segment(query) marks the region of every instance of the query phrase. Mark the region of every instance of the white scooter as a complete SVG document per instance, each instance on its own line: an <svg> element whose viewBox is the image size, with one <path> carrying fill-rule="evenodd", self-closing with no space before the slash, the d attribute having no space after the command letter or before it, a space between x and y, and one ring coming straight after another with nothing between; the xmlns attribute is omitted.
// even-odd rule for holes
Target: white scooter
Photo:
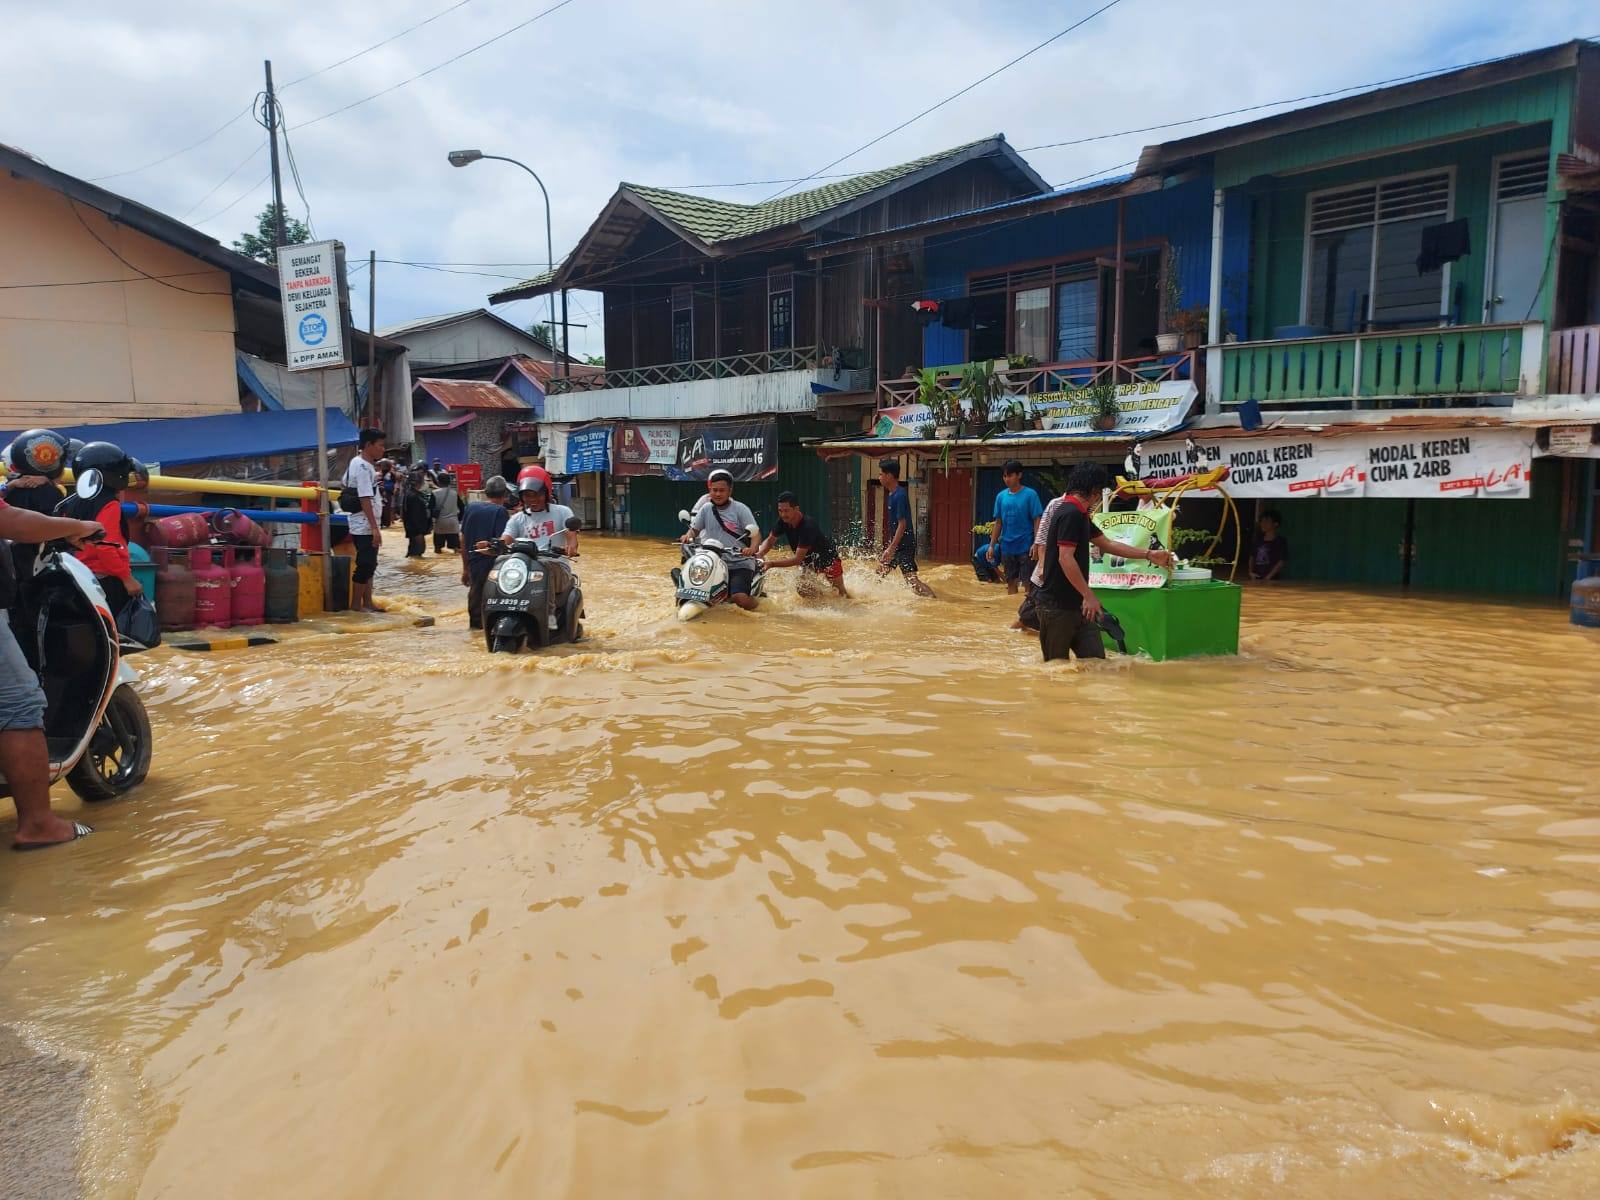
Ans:
<svg viewBox="0 0 1600 1200"><path fill-rule="evenodd" d="M681 566L670 571L676 590L677 616L680 621L691 620L728 599L729 563L736 559L749 556L746 552L730 549L706 538L703 530L698 544L684 543L681 547ZM765 564L758 560L750 591L751 599L760 599L764 594ZM680 510L678 516L686 525L692 523L692 515L686 510ZM750 525L745 530L754 538L759 532L758 526Z"/></svg>
<svg viewBox="0 0 1600 1200"><path fill-rule="evenodd" d="M16 632L19 645L38 674L46 697L45 730L52 784L65 777L72 790L88 802L114 799L145 781L152 761L153 739L149 717L134 687L139 677L124 656L147 648L121 637L104 593L91 571L73 555L66 542L56 541L41 546L31 580L18 582L28 590L29 602L16 611L38 614L35 628ZM78 494L92 496L100 487L97 471L89 470L77 481ZM9 544L0 541L0 552L9 554ZM0 794L11 794L0 777Z"/></svg>

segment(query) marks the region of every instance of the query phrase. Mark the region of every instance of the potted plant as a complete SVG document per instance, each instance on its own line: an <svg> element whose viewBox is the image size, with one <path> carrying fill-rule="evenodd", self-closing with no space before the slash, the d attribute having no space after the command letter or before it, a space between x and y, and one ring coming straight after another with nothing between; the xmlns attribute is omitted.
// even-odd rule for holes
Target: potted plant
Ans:
<svg viewBox="0 0 1600 1200"><path fill-rule="evenodd" d="M1009 407L1005 404L1005 377L997 370L994 361L968 363L963 370L959 395L975 422L996 425L1006 421Z"/></svg>
<svg viewBox="0 0 1600 1200"><path fill-rule="evenodd" d="M960 406L956 395L943 385L938 368L926 367L916 372L917 386L916 401L929 409L933 419L935 437L947 440L956 436L957 426L960 419Z"/></svg>
<svg viewBox="0 0 1600 1200"><path fill-rule="evenodd" d="M1175 327L1176 318L1182 307L1182 290L1179 277L1180 273L1181 252L1174 247L1169 253L1162 284L1163 302L1162 306L1166 330L1155 335L1158 353L1173 353L1182 349L1183 333Z"/></svg>
<svg viewBox="0 0 1600 1200"><path fill-rule="evenodd" d="M1093 407L1092 427L1097 430L1106 431L1115 429L1120 415L1120 405L1118 401L1116 385L1109 383L1099 383L1084 389L1084 398Z"/></svg>
<svg viewBox="0 0 1600 1200"><path fill-rule="evenodd" d="M1193 349L1203 344L1209 332L1210 317L1209 304L1197 304L1178 311L1174 316L1172 322L1174 329L1182 335L1184 349Z"/></svg>

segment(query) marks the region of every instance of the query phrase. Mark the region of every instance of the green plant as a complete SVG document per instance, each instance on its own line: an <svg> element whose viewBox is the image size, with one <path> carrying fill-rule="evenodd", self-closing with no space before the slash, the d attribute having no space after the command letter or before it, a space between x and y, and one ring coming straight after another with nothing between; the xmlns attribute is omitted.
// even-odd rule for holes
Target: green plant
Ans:
<svg viewBox="0 0 1600 1200"><path fill-rule="evenodd" d="M943 384L938 368L926 367L916 372L917 391L915 400L929 409L936 425L954 424L960 419L961 411L957 395Z"/></svg>
<svg viewBox="0 0 1600 1200"><path fill-rule="evenodd" d="M1179 310L1172 315L1170 323L1173 330L1191 338L1205 338L1209 332L1210 310L1208 304L1196 304Z"/></svg>
<svg viewBox="0 0 1600 1200"><path fill-rule="evenodd" d="M1091 405L1093 414L1096 418L1117 418L1121 412L1116 385L1108 382L1086 386L1080 393L1083 399Z"/></svg>
<svg viewBox="0 0 1600 1200"><path fill-rule="evenodd" d="M974 420L996 422L1005 420L1009 407L1006 401L1006 380L997 369L994 360L968 363L963 370L959 393L961 400L965 401Z"/></svg>
<svg viewBox="0 0 1600 1200"><path fill-rule="evenodd" d="M1176 247L1170 247L1162 282L1164 326L1172 332L1180 332L1175 325L1176 318L1182 307L1182 293L1180 264L1182 260L1181 250Z"/></svg>

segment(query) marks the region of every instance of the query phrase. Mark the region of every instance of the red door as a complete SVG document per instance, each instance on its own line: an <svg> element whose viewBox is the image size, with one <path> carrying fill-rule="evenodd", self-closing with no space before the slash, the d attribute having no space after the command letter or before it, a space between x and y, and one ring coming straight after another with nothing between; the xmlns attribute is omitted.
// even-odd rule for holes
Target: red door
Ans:
<svg viewBox="0 0 1600 1200"><path fill-rule="evenodd" d="M973 539L974 472L970 469L934 470L931 476L931 555L935 560L952 561L965 561L972 555Z"/></svg>

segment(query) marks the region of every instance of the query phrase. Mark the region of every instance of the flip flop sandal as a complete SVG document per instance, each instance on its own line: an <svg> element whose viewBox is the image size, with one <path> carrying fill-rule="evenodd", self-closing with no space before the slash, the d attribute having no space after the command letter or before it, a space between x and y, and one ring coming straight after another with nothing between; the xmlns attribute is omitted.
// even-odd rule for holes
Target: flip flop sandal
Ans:
<svg viewBox="0 0 1600 1200"><path fill-rule="evenodd" d="M73 837L63 841L47 842L13 843L12 847L13 851L34 851L64 845L94 832L92 826L76 821L71 823L73 828Z"/></svg>

